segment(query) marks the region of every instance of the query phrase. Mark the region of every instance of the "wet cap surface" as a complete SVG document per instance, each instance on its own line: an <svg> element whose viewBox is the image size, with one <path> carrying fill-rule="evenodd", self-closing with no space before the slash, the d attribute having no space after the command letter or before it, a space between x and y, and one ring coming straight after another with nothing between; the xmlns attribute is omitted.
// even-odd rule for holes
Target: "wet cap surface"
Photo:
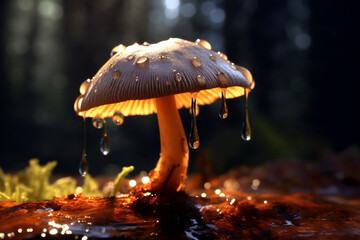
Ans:
<svg viewBox="0 0 360 240"><path fill-rule="evenodd" d="M221 88L227 88L227 98L239 97L244 94L244 88L253 88L253 81L250 73L245 72L238 66L226 61L226 55L212 51L209 43L205 41L192 42L175 38L153 44L144 43L143 45L136 44L126 47L115 47L109 60L98 72L91 81L83 95L76 100L74 107L78 114L87 117L112 117L115 112L119 111L125 115L144 115L156 112L155 98L171 95L175 95L177 108L190 107L191 101L191 92L198 92L197 101L198 105L210 104L221 97Z"/></svg>

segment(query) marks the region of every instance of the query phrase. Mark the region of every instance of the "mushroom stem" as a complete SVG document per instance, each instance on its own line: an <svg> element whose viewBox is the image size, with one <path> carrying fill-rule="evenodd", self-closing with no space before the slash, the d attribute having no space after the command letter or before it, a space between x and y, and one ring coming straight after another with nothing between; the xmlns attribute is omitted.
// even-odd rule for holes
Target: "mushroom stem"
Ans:
<svg viewBox="0 0 360 240"><path fill-rule="evenodd" d="M174 192L183 190L184 186L184 179L186 176L188 165L189 152L186 137L179 113L177 109L175 99L173 95L154 99L156 102L157 113L161 144L161 153L156 167L151 174L151 190L157 192Z"/></svg>

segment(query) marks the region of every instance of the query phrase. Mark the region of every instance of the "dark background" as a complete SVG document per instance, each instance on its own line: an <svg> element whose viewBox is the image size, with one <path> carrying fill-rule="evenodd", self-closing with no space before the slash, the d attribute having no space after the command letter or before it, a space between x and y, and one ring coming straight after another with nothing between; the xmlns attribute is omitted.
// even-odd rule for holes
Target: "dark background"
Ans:
<svg viewBox="0 0 360 240"><path fill-rule="evenodd" d="M40 158L41 164L54 159L59 162L56 172L75 175L82 150L82 119L73 112L73 102L79 94L78 88L85 79L91 78L106 61L112 48L119 44L130 45L136 42L157 42L174 36L193 41L199 38L211 42L213 50L225 52L230 60L249 69L257 84L249 99L249 107L253 138L250 142L242 141L240 135L243 99L228 100L229 116L225 121L218 118L219 100L210 106L201 107L198 122L201 144L199 150L192 150L190 157L190 171L196 171L196 159L199 153L210 161L214 173L222 173L237 165L254 165L273 160L299 159L306 161L319 159L322 152L327 150L338 152L359 143L359 101L358 97L359 67L358 47L359 43L358 11L355 4L338 0L323 1L297 0L279 1L243 0L239 1L211 0L206 1L184 0L127 1L33 0L0 1L0 40L0 85L1 142L0 149L0 166L6 171L13 171L24 167L30 158ZM100 154L99 147L101 131L93 128L88 119L88 157L91 174L113 174L124 166L133 164L137 172L154 168L159 154L159 137L156 115L142 117L128 117L120 128L109 123L109 132L113 150L106 158ZM186 134L190 127L190 118L188 110L180 110Z"/></svg>

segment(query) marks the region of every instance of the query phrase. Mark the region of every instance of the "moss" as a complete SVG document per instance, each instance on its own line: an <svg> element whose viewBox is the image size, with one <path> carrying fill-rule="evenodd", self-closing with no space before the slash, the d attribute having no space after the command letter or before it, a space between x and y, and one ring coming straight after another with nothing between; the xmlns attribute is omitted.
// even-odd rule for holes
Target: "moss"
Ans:
<svg viewBox="0 0 360 240"><path fill-rule="evenodd" d="M89 175L86 175L84 181L83 186L78 189L76 180L71 177L60 178L51 184L49 180L53 170L58 165L56 161L49 162L43 166L39 165L39 159L30 159L28 167L14 175L4 173L0 167L0 201L15 201L19 203L26 201L32 202L37 201L51 200L55 197L63 197L73 193L81 192L83 196L90 197L102 197L106 195L105 193L100 191L96 180ZM114 191L116 192L117 187L122 179L130 172L133 170L133 166L123 168L123 170L118 176L114 183Z"/></svg>

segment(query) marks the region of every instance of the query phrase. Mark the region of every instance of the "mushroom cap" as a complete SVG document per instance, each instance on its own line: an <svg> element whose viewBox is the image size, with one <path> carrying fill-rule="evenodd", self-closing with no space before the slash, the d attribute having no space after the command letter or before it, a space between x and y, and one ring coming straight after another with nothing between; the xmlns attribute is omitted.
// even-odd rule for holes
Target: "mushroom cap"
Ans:
<svg viewBox="0 0 360 240"><path fill-rule="evenodd" d="M171 95L175 96L177 108L190 107L191 103L191 93L197 92L197 104L202 105L209 104L220 98L222 89L226 89L226 98L235 98L243 95L245 88L248 92L255 86L249 71L228 61L226 55L219 52L217 53L211 50L211 46L207 41L199 40L192 42L176 38L171 38L155 44L144 43L142 46L136 43L128 47L114 48L113 52L119 50L116 54L112 52L113 56L106 62L90 81L85 81L80 88L83 94L78 97L74 104L74 108L78 115L86 117L112 117L115 112L121 112L124 116L133 115L144 115L156 113L155 98Z"/></svg>

